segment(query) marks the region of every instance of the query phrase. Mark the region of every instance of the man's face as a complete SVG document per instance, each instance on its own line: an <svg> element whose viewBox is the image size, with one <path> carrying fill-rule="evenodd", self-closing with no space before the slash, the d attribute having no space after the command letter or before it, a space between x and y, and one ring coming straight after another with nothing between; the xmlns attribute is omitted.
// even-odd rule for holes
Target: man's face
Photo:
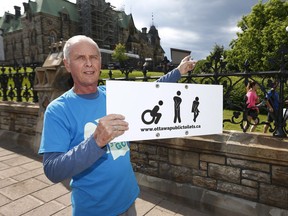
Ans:
<svg viewBox="0 0 288 216"><path fill-rule="evenodd" d="M70 61L64 60L65 66L68 72L70 72L73 78L74 84L74 89L75 93L80 94L87 94L96 92L97 88L98 80L100 74L101 66L101 57L99 52L96 46L86 41L81 41L72 45L70 49L69 60Z"/></svg>

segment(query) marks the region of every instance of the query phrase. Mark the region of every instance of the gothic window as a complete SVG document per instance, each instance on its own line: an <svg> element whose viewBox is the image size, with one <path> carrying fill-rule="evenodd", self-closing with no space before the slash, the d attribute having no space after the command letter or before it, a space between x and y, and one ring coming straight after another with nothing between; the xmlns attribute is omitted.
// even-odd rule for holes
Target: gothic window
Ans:
<svg viewBox="0 0 288 216"><path fill-rule="evenodd" d="M16 41L14 37L12 40L12 55L15 60L16 46Z"/></svg>
<svg viewBox="0 0 288 216"><path fill-rule="evenodd" d="M148 35L147 39L148 37L148 43L151 44L152 43L151 39L151 35Z"/></svg>
<svg viewBox="0 0 288 216"><path fill-rule="evenodd" d="M37 43L37 34L35 29L31 31L30 38L30 44L32 45L36 45Z"/></svg>
<svg viewBox="0 0 288 216"><path fill-rule="evenodd" d="M55 31L51 31L49 35L49 43L51 44L57 42L57 35Z"/></svg>
<svg viewBox="0 0 288 216"><path fill-rule="evenodd" d="M63 22L69 21L69 14L66 8L63 8L59 13L60 17Z"/></svg>
<svg viewBox="0 0 288 216"><path fill-rule="evenodd" d="M30 49L30 62L34 63L38 61L39 59L38 60L38 55L39 53L37 48L33 49Z"/></svg>
<svg viewBox="0 0 288 216"><path fill-rule="evenodd" d="M24 45L23 36L21 36L21 51L23 59L24 59L25 53L24 52L25 48Z"/></svg>
<svg viewBox="0 0 288 216"><path fill-rule="evenodd" d="M62 21L68 21L68 15L64 13L62 13Z"/></svg>
<svg viewBox="0 0 288 216"><path fill-rule="evenodd" d="M30 53L30 60L32 63L35 62L35 54L32 50Z"/></svg>
<svg viewBox="0 0 288 216"><path fill-rule="evenodd" d="M15 37L12 41L12 48L15 52L16 48L16 42Z"/></svg>

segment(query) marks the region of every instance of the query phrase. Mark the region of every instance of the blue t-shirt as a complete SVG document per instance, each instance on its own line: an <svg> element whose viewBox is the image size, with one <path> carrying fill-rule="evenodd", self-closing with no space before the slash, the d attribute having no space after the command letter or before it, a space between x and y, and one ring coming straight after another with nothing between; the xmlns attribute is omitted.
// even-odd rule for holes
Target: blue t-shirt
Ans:
<svg viewBox="0 0 288 216"><path fill-rule="evenodd" d="M126 211L133 203L139 195L139 188L130 161L130 150L128 142L110 143L107 146L107 152L91 166L71 179L72 197L73 215L81 215L85 216L94 215L117 215ZM44 119L44 125L39 153L60 152L66 152L90 137L93 133L97 126L99 119L106 115L106 86L98 87L97 95L93 98L88 98L82 97L74 93L72 89L50 103L45 112Z"/></svg>
<svg viewBox="0 0 288 216"><path fill-rule="evenodd" d="M277 91L273 89L271 89L271 91L270 89L266 95L266 98L269 102L272 107L275 111L273 112L276 112L278 110L279 106L279 95Z"/></svg>

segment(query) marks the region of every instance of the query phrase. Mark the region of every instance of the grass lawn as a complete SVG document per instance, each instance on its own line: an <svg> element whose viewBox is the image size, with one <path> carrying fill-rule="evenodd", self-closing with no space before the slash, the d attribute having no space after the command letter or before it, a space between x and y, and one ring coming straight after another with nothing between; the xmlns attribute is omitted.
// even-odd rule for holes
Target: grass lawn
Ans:
<svg viewBox="0 0 288 216"><path fill-rule="evenodd" d="M128 76L130 78L140 77L142 77L144 76L142 71L139 71L133 70L131 74L130 72ZM125 77L125 74L121 74L123 73L119 70L118 69L114 70L111 70L113 74L112 77L115 78ZM100 78L105 79L109 78L109 70L107 69L102 69L101 72ZM163 74L163 72L150 72L148 71L146 75L147 76L162 76ZM153 81L152 79L151 81Z"/></svg>
<svg viewBox="0 0 288 216"><path fill-rule="evenodd" d="M223 130L231 130L242 131L240 124L233 124L225 121ZM223 110L223 119L231 119L231 118L233 115L233 110ZM260 123L267 120L267 115L260 114L258 117L259 117L260 121ZM258 127L257 125L255 132L263 132L263 129L264 125L259 125ZM241 120L243 117L243 112L241 112L241 114L237 120L241 121Z"/></svg>

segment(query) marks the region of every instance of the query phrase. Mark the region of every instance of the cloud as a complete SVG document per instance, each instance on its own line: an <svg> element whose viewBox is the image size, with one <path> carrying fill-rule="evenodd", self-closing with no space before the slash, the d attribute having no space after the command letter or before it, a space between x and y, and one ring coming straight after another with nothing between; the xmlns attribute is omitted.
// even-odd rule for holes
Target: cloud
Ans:
<svg viewBox="0 0 288 216"><path fill-rule="evenodd" d="M166 47L165 52L165 56L170 56L170 48L174 48L188 50L192 51L191 48L191 44L198 44L201 39L200 35L196 32L186 29L188 30L177 28L179 29L175 29L168 27L163 27L165 28L159 27L161 28L158 28L159 35L161 39L161 44L163 48Z"/></svg>
<svg viewBox="0 0 288 216"><path fill-rule="evenodd" d="M253 6L259 2L257 0L183 0L124 0L105 0L118 9L124 7L127 14L132 13L136 28L141 31L143 27L149 28L153 23L158 30L161 40L161 45L165 51L168 58L170 59L170 48L176 48L180 49L191 50L192 54L195 59L202 59L209 55L215 44L223 45L225 49L229 49L229 44L231 40L236 38L236 32L240 30L237 27L237 22L241 20L242 16L249 14ZM4 15L4 10L14 11L13 5L22 6L23 0L10 0L8 1L3 1L2 10ZM71 2L76 3L76 0L70 0ZM269 0L263 0L264 3Z"/></svg>
<svg viewBox="0 0 288 216"><path fill-rule="evenodd" d="M199 0L176 0L172 1L162 0L150 0L140 1L126 0L125 3L126 13L132 13L136 27L140 29L143 27L150 27L153 23L158 30L161 40L161 44L167 55L170 59L170 48L176 48L180 49L191 50L195 59L202 59L209 55L215 45L223 45L225 49L229 49L229 43L236 38L236 32L240 30L237 27L237 22L241 20L242 16L249 14L253 6L258 3L258 0L246 0L245 2L237 0L209 0L205 1ZM115 1L119 2L119 0L111 0L111 2Z"/></svg>

